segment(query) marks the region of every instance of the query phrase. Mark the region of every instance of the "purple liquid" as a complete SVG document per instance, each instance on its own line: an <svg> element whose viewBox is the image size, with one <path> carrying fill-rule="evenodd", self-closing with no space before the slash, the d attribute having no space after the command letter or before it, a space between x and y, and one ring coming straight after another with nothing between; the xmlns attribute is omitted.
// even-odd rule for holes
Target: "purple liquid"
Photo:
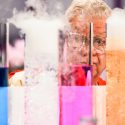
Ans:
<svg viewBox="0 0 125 125"><path fill-rule="evenodd" d="M6 68L2 67L1 69L0 67L0 87L4 87L8 86L8 68Z"/></svg>
<svg viewBox="0 0 125 125"><path fill-rule="evenodd" d="M80 119L83 118L88 118L86 117L92 118L93 113L92 108L93 107L92 102L92 87L90 86L61 86L59 91L60 93L60 125L89 125L87 124L79 124Z"/></svg>

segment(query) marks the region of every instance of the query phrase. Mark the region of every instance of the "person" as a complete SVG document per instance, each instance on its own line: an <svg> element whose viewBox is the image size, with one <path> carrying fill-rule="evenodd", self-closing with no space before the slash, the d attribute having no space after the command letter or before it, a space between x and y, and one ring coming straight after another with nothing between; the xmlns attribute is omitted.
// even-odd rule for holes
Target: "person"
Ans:
<svg viewBox="0 0 125 125"><path fill-rule="evenodd" d="M93 49L92 53L93 69L93 84L96 85L106 85L106 82L102 79L100 77L106 66L106 60L105 56L106 56L105 52L106 38L106 21L109 16L110 16L111 12L111 10L109 6L102 0L74 0L71 4L69 8L67 9L66 14L69 23L71 27L71 32L69 32L68 36L72 36L70 38L74 37L75 36L76 40L78 38L80 42L80 38L80 37L85 41L81 44L80 45L76 44L70 44L69 40L67 40L68 45L67 54L67 60L70 65L70 63L75 64L88 64L88 42L87 38L89 30L88 31L88 26L90 22L93 22L94 28L94 34ZM76 37L77 36L81 36L79 37ZM84 46L81 45L85 44L84 45Z"/></svg>
<svg viewBox="0 0 125 125"><path fill-rule="evenodd" d="M9 80L8 86L14 85L15 86L20 86L24 85L24 70L23 72L24 66L24 50L25 40L25 36L22 32L21 34L21 30L15 27L16 26L10 23L9 26L10 31L9 34L9 41L7 54L8 58L9 70L8 68L9 73L8 80L9 78L8 82Z"/></svg>
<svg viewBox="0 0 125 125"><path fill-rule="evenodd" d="M67 45L67 60L68 64L87 65L89 64L89 51L88 47L89 43L89 25L91 21L93 24L93 45L92 54L93 80L93 85L106 85L106 83L100 76L105 69L106 67L106 55L105 51L106 41L106 21L109 16L110 16L111 12L111 10L109 6L102 0L74 0L71 4L71 6L67 9L66 14L70 27L70 31L68 31L67 40L66 39Z"/></svg>
<svg viewBox="0 0 125 125"><path fill-rule="evenodd" d="M24 86L25 85L24 76L24 70L16 70L12 72L9 74L9 76L8 85L11 86Z"/></svg>

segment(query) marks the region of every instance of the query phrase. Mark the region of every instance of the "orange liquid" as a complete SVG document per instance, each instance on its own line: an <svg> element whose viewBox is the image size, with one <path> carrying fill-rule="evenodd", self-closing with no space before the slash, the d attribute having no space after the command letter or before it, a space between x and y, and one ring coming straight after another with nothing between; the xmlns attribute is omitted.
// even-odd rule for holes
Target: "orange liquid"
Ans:
<svg viewBox="0 0 125 125"><path fill-rule="evenodd" d="M107 59L106 63L107 77L107 95L106 99L107 103L107 111L106 125L125 125L125 51L107 51L106 59Z"/></svg>

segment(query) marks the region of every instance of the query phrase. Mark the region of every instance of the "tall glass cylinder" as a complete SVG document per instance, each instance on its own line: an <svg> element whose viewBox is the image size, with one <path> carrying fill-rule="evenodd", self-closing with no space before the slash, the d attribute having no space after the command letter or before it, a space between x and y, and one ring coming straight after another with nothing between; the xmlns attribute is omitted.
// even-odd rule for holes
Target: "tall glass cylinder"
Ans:
<svg viewBox="0 0 125 125"><path fill-rule="evenodd" d="M7 37L8 39L7 30L7 24L3 23L1 23L0 26L0 86L7 86L8 84L8 73L7 58L7 46L8 41Z"/></svg>
<svg viewBox="0 0 125 125"><path fill-rule="evenodd" d="M93 40L92 31L92 25L90 25L90 27L86 24L84 27L84 33L81 33L77 31L75 31L69 28L69 29L64 32L66 33L60 32L59 39L59 60L60 78L60 84L64 86L87 86L92 85L92 44L93 46L92 38ZM90 29L90 33L86 32Z"/></svg>
<svg viewBox="0 0 125 125"><path fill-rule="evenodd" d="M25 81L27 86L26 89L26 114L25 119L26 117L25 124L28 125L42 125L40 124L49 125L58 125L59 121L59 114L58 85L57 75L58 61L58 31L63 24L60 20L46 20L34 18L35 19L28 20L27 26L26 24L25 27L26 39L25 56Z"/></svg>
<svg viewBox="0 0 125 125"><path fill-rule="evenodd" d="M0 125L8 125L8 87L7 89L8 81L8 75L7 60L7 41L8 43L7 36L7 24L1 23L0 26Z"/></svg>
<svg viewBox="0 0 125 125"><path fill-rule="evenodd" d="M80 32L69 29L65 31L60 31L59 38L59 79L60 87L59 85L60 101L60 124L58 125L79 125L80 123L80 119L83 118L89 118L91 119L93 114L92 109L92 79L91 75L92 71L91 62L91 46L89 46L89 39L90 41L89 35L85 33L85 34L80 33ZM85 27L86 31L88 27Z"/></svg>
<svg viewBox="0 0 125 125"><path fill-rule="evenodd" d="M105 125L121 125L125 124L125 107L124 109L125 101L125 79L125 43L124 45L125 39L125 25L124 11L123 12L120 10L115 10L113 13L112 17L110 17L108 21L107 40L106 54L107 58L106 64L107 72L107 124Z"/></svg>

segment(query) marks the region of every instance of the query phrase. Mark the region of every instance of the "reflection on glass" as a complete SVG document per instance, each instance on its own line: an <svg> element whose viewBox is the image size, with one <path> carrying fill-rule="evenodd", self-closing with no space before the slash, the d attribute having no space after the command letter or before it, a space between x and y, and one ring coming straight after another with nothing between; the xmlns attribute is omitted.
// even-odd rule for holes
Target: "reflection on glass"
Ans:
<svg viewBox="0 0 125 125"><path fill-rule="evenodd" d="M0 26L0 87L7 86L8 84L8 75L7 60L7 34L6 36L7 32L7 24L5 24L1 23Z"/></svg>

